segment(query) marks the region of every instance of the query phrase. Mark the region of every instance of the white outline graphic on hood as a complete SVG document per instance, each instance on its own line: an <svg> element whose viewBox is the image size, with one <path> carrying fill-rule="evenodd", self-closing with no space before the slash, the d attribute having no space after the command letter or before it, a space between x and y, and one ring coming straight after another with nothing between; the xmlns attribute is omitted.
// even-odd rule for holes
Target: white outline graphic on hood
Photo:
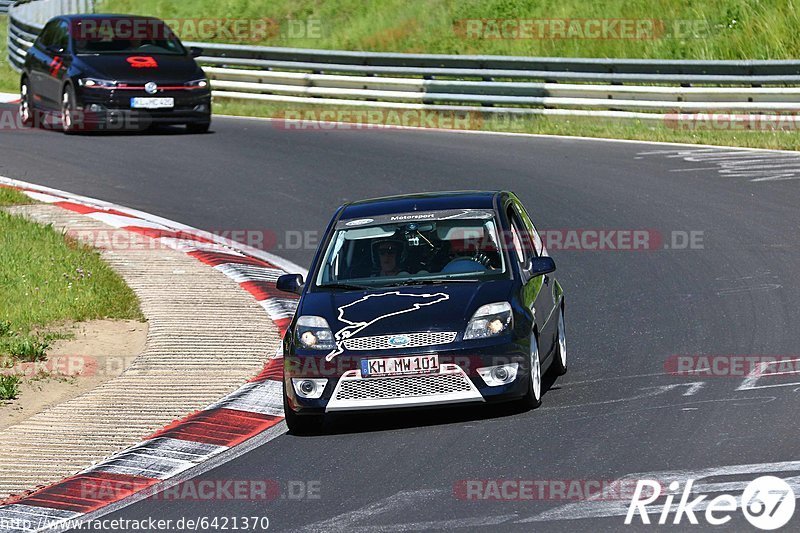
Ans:
<svg viewBox="0 0 800 533"><path fill-rule="evenodd" d="M336 332L334 336L335 338L336 348L326 355L325 360L330 361L337 355L341 354L344 350L343 345L344 341L359 333L376 322L389 317L418 310L422 307L433 305L449 299L449 295L445 293L422 294L412 293L401 293L397 291L376 294L369 294L348 304L338 307L338 321L349 324ZM392 296L417 298L425 300L429 299L432 301L418 302L414 302L410 308L382 315L370 320L366 320L355 322L344 318L344 314L347 309L367 301L371 298L381 298L379 297Z"/></svg>

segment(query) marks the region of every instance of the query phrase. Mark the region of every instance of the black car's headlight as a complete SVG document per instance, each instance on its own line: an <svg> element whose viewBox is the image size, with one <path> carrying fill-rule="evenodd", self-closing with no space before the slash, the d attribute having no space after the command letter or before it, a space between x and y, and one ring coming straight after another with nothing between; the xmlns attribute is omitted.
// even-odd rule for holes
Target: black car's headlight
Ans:
<svg viewBox="0 0 800 533"><path fill-rule="evenodd" d="M474 314L467 326L464 336L464 340L483 338L499 335L512 328L512 311L509 302L498 302L481 306Z"/></svg>
<svg viewBox="0 0 800 533"><path fill-rule="evenodd" d="M334 348L333 335L331 330L326 320L322 317L310 315L305 315L298 318L297 324L295 330L296 338L301 347L308 349L323 350L330 350Z"/></svg>
<svg viewBox="0 0 800 533"><path fill-rule="evenodd" d="M190 81L184 84L187 88L196 89L200 89L208 87L208 80L204 78Z"/></svg>
<svg viewBox="0 0 800 533"><path fill-rule="evenodd" d="M101 88L106 89L115 88L117 84L114 81L95 78L82 78L77 81L81 87L92 88Z"/></svg>

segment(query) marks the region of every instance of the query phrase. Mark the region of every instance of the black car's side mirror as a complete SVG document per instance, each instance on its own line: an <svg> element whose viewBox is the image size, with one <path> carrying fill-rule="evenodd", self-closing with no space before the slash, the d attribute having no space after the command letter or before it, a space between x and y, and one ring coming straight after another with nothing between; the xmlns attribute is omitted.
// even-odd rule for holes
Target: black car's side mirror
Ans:
<svg viewBox="0 0 800 533"><path fill-rule="evenodd" d="M276 284L276 288L281 291L301 295L303 287L303 277L299 274L286 274L278 277Z"/></svg>
<svg viewBox="0 0 800 533"><path fill-rule="evenodd" d="M543 256L535 257L530 260L529 267L532 276L536 276L550 273L556 270L556 266L554 261L551 257Z"/></svg>
<svg viewBox="0 0 800 533"><path fill-rule="evenodd" d="M192 46L188 48L190 49L189 50L191 57L195 58L201 56L204 52L203 48L199 47Z"/></svg>

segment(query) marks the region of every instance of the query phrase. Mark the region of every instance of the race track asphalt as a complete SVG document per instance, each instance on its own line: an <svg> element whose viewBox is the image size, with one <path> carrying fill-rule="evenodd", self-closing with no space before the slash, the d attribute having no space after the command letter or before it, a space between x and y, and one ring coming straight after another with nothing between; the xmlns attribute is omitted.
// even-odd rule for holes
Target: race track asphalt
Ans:
<svg viewBox="0 0 800 533"><path fill-rule="evenodd" d="M288 131L268 121L218 117L207 135L188 135L177 129L150 134L73 136L42 130L0 131L0 174L122 204L212 231L270 235L271 251L307 268L320 234L337 206L348 200L421 191L472 189L511 189L519 195L541 231L647 230L655 250L551 250L566 295L570 371L550 385L538 410L520 413L501 408L460 408L423 412L337 417L323 435L299 437L286 434L199 477L205 480L276 480L284 494L273 501L168 499L156 497L119 510L105 517L127 519L268 516L271 530L326 531L500 530L505 531L622 530L628 500L583 502L559 496L509 501L460 499L457 491L468 480L593 481L649 477L689 479L712 475L710 482L748 481L773 470L785 477L800 475L800 464L774 464L799 460L797 412L800 376L764 377L747 385L742 377L674 376L665 370L671 355L768 355L800 357L798 270L800 183L797 179L755 181L763 153L731 154L726 149L695 149L658 145L558 138L473 135L437 131L373 130ZM752 158L751 172L724 173L725 162ZM695 247L672 247L692 231ZM729 526L751 528L738 512ZM300 487L311 488L315 498L299 498ZM689 529L686 517L675 530ZM741 472L728 467L751 464Z"/></svg>

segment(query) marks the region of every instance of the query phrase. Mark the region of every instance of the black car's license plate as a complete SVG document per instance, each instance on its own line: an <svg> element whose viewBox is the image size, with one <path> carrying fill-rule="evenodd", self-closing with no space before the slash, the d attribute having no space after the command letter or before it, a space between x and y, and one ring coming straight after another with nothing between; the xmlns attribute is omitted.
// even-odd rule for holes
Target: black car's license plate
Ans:
<svg viewBox="0 0 800 533"><path fill-rule="evenodd" d="M362 377L370 377L403 375L429 373L439 372L438 354L427 354L426 355L404 356L385 358L365 359L361 360L361 373Z"/></svg>

